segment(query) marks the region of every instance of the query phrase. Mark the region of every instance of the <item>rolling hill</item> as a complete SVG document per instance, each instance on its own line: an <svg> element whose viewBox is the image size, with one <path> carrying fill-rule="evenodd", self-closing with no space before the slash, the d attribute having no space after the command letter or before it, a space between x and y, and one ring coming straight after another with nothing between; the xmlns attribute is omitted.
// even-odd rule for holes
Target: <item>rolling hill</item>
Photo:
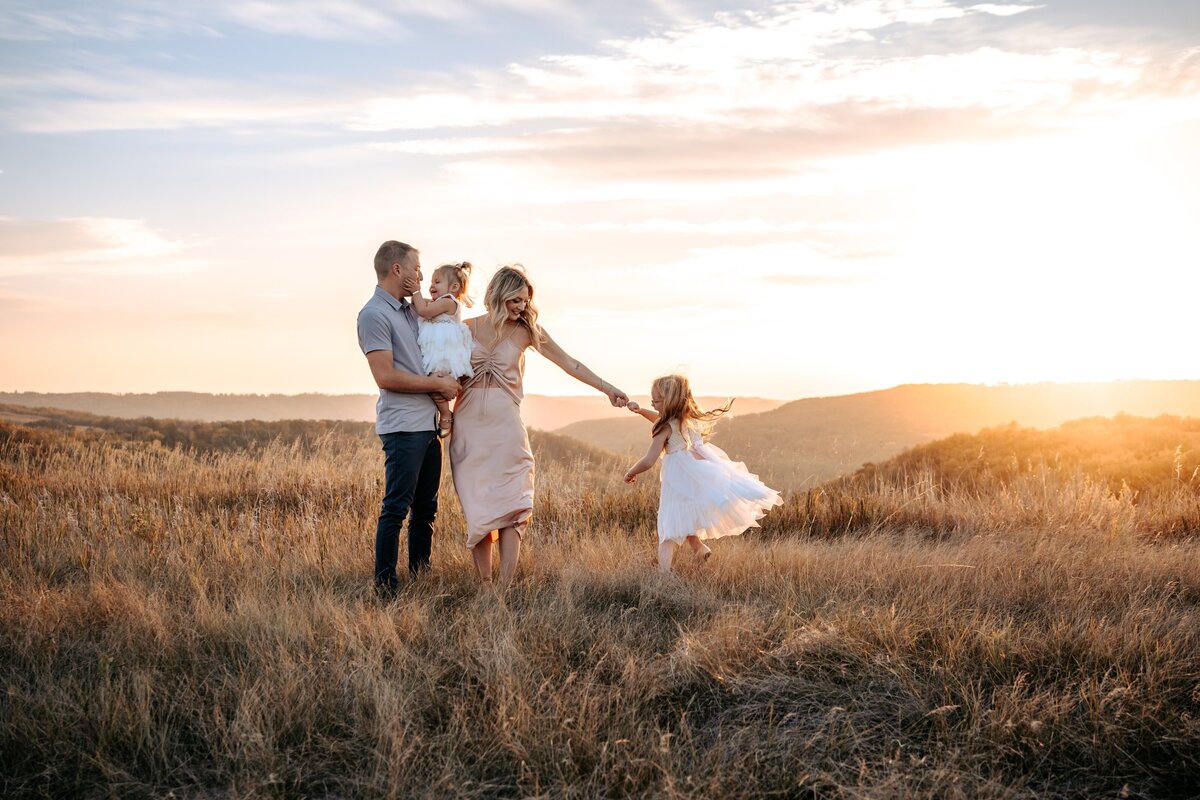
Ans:
<svg viewBox="0 0 1200 800"><path fill-rule="evenodd" d="M982 492L1002 487L1023 476L1048 473L1063 481L1078 474L1118 492L1124 487L1141 494L1184 487L1200 488L1200 418L1163 415L1153 418L1120 415L1072 420L1049 430L1027 428L1012 424L986 429L974 434L957 434L913 447L879 464L867 464L852 475L835 480L834 486L872 490L884 484L899 488L917 479L928 482L944 491L963 488Z"/></svg>
<svg viewBox="0 0 1200 800"><path fill-rule="evenodd" d="M117 418L137 418L148 417L209 422L251 420L271 421L304 419L374 421L376 394L331 395L314 393L293 395L275 394L215 394L192 392L167 392L118 394L94 392L62 393L0 392L0 404L79 411ZM553 431L581 420L625 418L627 412L611 407L603 396L597 394L582 396L551 396L531 394L524 397L522 415L527 427ZM744 398L738 401L739 412L746 413L766 411L782 405L784 401L759 398ZM712 405L723 403L728 398L702 398L703 402ZM649 398L637 398L647 404Z"/></svg>
<svg viewBox="0 0 1200 800"><path fill-rule="evenodd" d="M374 448L378 445L372 423L346 420L247 420L206 422L166 418L121 418L78 411L0 404L0 438L15 437L32 440L40 436L70 436L90 440L157 444L169 449L178 448L200 454L258 449L274 442L296 447L304 451L331 441L344 448L366 441ZM534 429L529 431L531 447L541 467L553 463L563 465L583 463L593 470L616 476L623 474L626 458L570 437Z"/></svg>
<svg viewBox="0 0 1200 800"><path fill-rule="evenodd" d="M849 395L798 400L764 413L736 416L718 426L713 441L744 462L768 482L779 489L802 489L856 470L865 463L881 461L915 445L958 433L974 433L981 429L1013 422L1025 427L1050 428L1076 418L1125 414L1153 417L1163 414L1200 417L1200 381L1128 381L1111 383L1002 385L938 384L904 385L885 390ZM632 417L622 420L590 420L569 425L557 431L601 447L627 453L639 451L647 440L648 424Z"/></svg>

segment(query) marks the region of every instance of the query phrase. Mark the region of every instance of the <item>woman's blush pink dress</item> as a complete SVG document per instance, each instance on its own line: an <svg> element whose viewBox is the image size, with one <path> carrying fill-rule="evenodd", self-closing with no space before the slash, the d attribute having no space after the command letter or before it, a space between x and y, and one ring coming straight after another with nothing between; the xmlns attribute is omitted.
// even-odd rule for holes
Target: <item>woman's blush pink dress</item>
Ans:
<svg viewBox="0 0 1200 800"><path fill-rule="evenodd" d="M520 413L523 390L524 347L518 344L526 338L523 330L513 327L490 348L474 338L471 356L472 378L465 383L454 410L453 432L450 438L449 449L454 485L466 519L468 548L475 546L491 533L510 526L523 535L532 514L534 494L534 459Z"/></svg>

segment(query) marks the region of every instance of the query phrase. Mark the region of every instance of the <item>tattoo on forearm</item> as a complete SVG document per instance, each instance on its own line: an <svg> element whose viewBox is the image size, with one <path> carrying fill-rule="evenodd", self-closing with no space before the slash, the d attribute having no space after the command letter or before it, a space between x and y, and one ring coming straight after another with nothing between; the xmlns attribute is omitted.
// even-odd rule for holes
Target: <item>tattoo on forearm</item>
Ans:
<svg viewBox="0 0 1200 800"><path fill-rule="evenodd" d="M574 365L574 369L577 371L581 369L583 365L577 360L575 360Z"/></svg>

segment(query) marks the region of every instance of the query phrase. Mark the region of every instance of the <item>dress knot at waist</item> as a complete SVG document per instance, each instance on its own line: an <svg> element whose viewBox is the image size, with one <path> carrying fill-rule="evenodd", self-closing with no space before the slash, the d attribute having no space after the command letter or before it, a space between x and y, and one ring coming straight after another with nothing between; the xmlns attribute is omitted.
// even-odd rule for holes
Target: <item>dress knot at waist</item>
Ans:
<svg viewBox="0 0 1200 800"><path fill-rule="evenodd" d="M513 402L519 406L521 402L521 398L513 387L506 379L505 375L491 359L486 359L474 369L474 376L462 385L463 393L470 389L476 389L499 388L505 391ZM486 402L482 405L481 416L486 416L487 406Z"/></svg>

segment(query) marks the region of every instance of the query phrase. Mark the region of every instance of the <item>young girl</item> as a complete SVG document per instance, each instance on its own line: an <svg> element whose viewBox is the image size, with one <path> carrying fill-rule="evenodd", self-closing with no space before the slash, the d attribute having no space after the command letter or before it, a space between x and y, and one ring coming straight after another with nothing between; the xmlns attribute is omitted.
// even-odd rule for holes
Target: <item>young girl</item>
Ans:
<svg viewBox="0 0 1200 800"><path fill-rule="evenodd" d="M472 302L467 295L468 283L472 266L468 261L457 264L444 264L434 271L430 285L430 300L421 296L419 286L412 296L412 303L420 318L418 341L426 374L461 378L474 376L470 362L473 341L470 331L461 320L461 305L471 306ZM439 414L439 436L444 438L450 434L452 427L452 417L447 396L433 395Z"/></svg>
<svg viewBox="0 0 1200 800"><path fill-rule="evenodd" d="M631 401L627 407L654 423L651 444L645 456L627 472L625 482L634 483L637 475L651 468L664 452L658 517L659 569L664 572L670 571L675 548L686 541L694 553L707 560L712 550L701 540L741 534L748 527L757 527L757 522L769 508L782 503L780 494L759 481L741 462L732 462L723 450L704 441L703 434L707 433L718 418L729 410L731 403L708 412L701 411L693 398L687 378L678 374L655 379L651 391L651 404L657 413L646 410Z"/></svg>

